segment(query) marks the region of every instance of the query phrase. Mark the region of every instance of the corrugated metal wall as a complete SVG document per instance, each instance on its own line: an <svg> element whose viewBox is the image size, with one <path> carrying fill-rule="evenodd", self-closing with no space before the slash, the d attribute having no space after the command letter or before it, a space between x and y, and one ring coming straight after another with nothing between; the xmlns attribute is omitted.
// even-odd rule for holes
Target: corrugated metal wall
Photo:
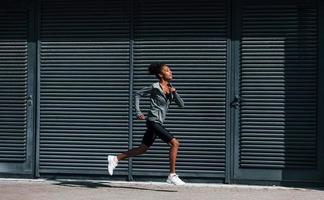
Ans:
<svg viewBox="0 0 324 200"><path fill-rule="evenodd" d="M26 154L27 121L27 32L28 28L27 23L28 17L26 10L22 7L3 4L0 8L0 173L1 171L1 163L19 162L20 163L26 160Z"/></svg>
<svg viewBox="0 0 324 200"><path fill-rule="evenodd" d="M41 2L40 56L40 126L39 173L65 173L106 174L106 157L108 153L124 151L128 149L129 85L129 10L127 2L119 0L107 2L103 0L81 1L45 0ZM125 171L128 163L122 163L119 167L119 171Z"/></svg>
<svg viewBox="0 0 324 200"><path fill-rule="evenodd" d="M82 1L75 5L73 1L45 1L41 4L41 53L40 82L40 173L93 173L105 174L106 163L105 154L125 151L128 147L129 65L129 8L127 2L104 3L104 1L96 1L89 3ZM173 106L166 125L183 143L179 152L178 171L191 176L210 177L225 177L225 114L227 30L227 12L225 2L201 1L185 2L174 3L170 1L152 3L142 1L134 6L134 78L135 82L133 91L156 81L153 76L147 76L147 66L153 61L162 61L170 64L177 80L173 84L178 87L186 103L186 109L180 110ZM133 168L133 175L153 174L157 175L168 174L168 145L158 142L146 156L134 159ZM134 121L134 145L138 145L145 130L144 123ZM128 163L123 161L115 173L122 174ZM195 86L191 85L191 79L195 79Z"/></svg>
<svg viewBox="0 0 324 200"><path fill-rule="evenodd" d="M177 164L177 172L184 176L216 178L225 176L225 109L226 87L226 76L227 26L227 8L224 1L210 1L140 1L135 7L135 19L134 70L134 91L158 81L155 77L148 74L147 68L151 62L158 61L168 63L174 73L174 80L173 84L177 89L178 93L183 97L185 104L185 109L179 109L176 105L172 106L166 120L166 127L181 141ZM169 146L158 139L145 156L134 158L133 175L166 175L169 171ZM141 121L135 121L133 130L134 134L134 145L140 145L145 129L145 123ZM142 102L142 109L148 109L148 98Z"/></svg>
<svg viewBox="0 0 324 200"><path fill-rule="evenodd" d="M241 104L240 127L240 167L245 168L317 168L318 137L317 132L317 108L318 52L317 5L310 1L304 1L266 2L262 4L246 0L243 9L242 37L241 46Z"/></svg>
<svg viewBox="0 0 324 200"><path fill-rule="evenodd" d="M318 142L317 117L318 43L317 10L313 0L283 1L245 1L241 2L222 0L159 1L97 0L40 0L39 11L39 94L38 150L37 174L41 176L47 174L67 174L106 175L106 156L127 150L129 146L139 146L145 130L145 123L134 118L130 109L133 105L131 93L156 81L155 77L147 74L147 67L152 62L159 61L169 64L174 73L174 85L185 101L185 109L180 109L172 105L165 125L181 142L176 171L183 177L192 177L212 180L237 177L244 173L245 177L263 173L260 169L282 169L297 168L318 170L317 149ZM122 161L114 174L136 176L166 176L169 170L168 155L169 147L158 139L146 155L132 159L131 163ZM227 132L235 117L229 117L229 88L233 89L234 85L228 85L228 81L237 77L227 77L228 73L240 78L235 89L239 91L241 99L240 109L235 111L239 119L239 126L235 132ZM236 20L241 21L242 36L240 41L233 37L232 28L237 24ZM242 19L232 19L235 10L242 12ZM230 60L235 52L240 56L240 63ZM237 155L227 155L229 146L236 144L233 150ZM142 99L143 111L148 110L148 99ZM23 42L16 45L24 58ZM238 172L231 162L238 163L238 168L251 170ZM9 49L0 47L0 58L8 61L1 54ZM239 9L232 10L231 3L238 3ZM240 68L241 74L228 71ZM273 180L270 173L264 180ZM0 123L0 128L7 127L6 123ZM1 91L9 87L0 85ZM234 42L240 42L240 46L234 46Z"/></svg>

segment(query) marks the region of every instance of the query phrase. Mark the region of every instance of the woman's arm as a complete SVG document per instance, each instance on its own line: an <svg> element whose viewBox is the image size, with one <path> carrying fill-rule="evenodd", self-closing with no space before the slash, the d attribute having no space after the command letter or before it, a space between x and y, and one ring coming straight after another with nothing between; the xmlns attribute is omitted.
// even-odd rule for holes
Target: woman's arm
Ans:
<svg viewBox="0 0 324 200"><path fill-rule="evenodd" d="M150 95L150 94L152 90L152 86L147 86L149 87L145 87L140 90L135 92L134 94L135 102L135 109L137 118L143 119L142 115L143 116L144 116L140 109L140 99L141 97Z"/></svg>
<svg viewBox="0 0 324 200"><path fill-rule="evenodd" d="M173 92L174 98L174 99L176 103L180 108L184 108L184 104L183 100L180 96L176 91Z"/></svg>
<svg viewBox="0 0 324 200"><path fill-rule="evenodd" d="M184 108L184 102L183 100L177 92L175 88L170 84L169 84L171 88L171 92L173 93L174 99L176 103L180 108Z"/></svg>

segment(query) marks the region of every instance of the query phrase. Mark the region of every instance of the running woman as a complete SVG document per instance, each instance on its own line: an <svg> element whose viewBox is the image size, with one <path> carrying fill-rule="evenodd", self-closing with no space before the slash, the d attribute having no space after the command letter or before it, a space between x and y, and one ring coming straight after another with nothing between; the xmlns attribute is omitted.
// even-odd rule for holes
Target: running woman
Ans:
<svg viewBox="0 0 324 200"><path fill-rule="evenodd" d="M114 170L117 166L119 161L131 157L143 154L148 150L155 140L156 136L157 136L170 146L169 156L170 168L170 174L168 175L167 182L171 184L180 185L186 184L180 179L176 173L176 161L179 145L179 141L167 130L165 128L163 124L170 104L173 100L179 107L184 108L183 100L169 82L173 79L172 72L168 65L160 63L152 63L148 69L150 74L154 75L160 80L148 87L145 87L135 93L135 107L137 119L141 120L145 120L145 116L140 109L140 98L144 96L150 96L150 107L146 121L146 125L147 129L144 135L140 146L129 150L116 156L108 155L108 171L111 176Z"/></svg>

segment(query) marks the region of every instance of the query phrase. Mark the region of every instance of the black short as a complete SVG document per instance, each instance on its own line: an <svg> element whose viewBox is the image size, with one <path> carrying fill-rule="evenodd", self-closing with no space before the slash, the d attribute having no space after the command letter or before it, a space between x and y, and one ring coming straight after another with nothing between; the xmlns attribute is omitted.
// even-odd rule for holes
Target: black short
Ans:
<svg viewBox="0 0 324 200"><path fill-rule="evenodd" d="M168 143L174 138L172 134L161 125L162 124L157 123L147 120L146 123L147 128L146 132L143 137L142 144L144 144L148 147L149 147L154 143L156 136L157 136L166 143Z"/></svg>

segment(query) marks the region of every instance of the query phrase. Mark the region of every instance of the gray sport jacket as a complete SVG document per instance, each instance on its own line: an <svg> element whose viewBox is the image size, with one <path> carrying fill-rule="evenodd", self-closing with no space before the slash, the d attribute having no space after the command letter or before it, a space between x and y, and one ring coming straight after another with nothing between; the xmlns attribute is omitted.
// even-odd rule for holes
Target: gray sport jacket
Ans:
<svg viewBox="0 0 324 200"><path fill-rule="evenodd" d="M179 107L182 108L184 107L184 103L182 99L178 93L177 92L173 92L169 98L165 95L161 87L159 82L155 82L151 86L145 87L138 91L134 93L135 101L135 105L136 115L138 116L143 114L140 110L140 99L141 97L150 95L150 108L148 112L147 120L160 123L161 124L163 124L170 104L171 104L172 100L174 100Z"/></svg>

